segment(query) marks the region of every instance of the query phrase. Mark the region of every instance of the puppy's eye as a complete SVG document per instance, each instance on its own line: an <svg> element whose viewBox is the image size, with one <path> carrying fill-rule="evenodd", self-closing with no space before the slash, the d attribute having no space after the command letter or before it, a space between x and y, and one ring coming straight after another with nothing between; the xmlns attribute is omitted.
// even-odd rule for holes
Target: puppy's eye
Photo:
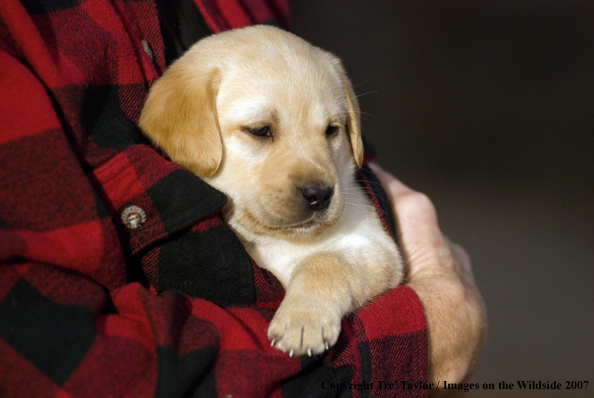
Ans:
<svg viewBox="0 0 594 398"><path fill-rule="evenodd" d="M330 137L335 136L339 129L339 127L334 125L329 125L326 130L325 133L326 137Z"/></svg>
<svg viewBox="0 0 594 398"><path fill-rule="evenodd" d="M268 126L262 126L264 127L254 128L255 129L249 128L247 129L250 134L261 137L272 137L272 132Z"/></svg>

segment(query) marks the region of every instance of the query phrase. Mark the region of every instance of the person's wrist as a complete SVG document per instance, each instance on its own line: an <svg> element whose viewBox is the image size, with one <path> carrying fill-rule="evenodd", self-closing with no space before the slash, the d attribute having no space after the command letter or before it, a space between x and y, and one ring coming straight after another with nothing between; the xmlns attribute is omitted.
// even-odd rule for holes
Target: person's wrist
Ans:
<svg viewBox="0 0 594 398"><path fill-rule="evenodd" d="M447 276L429 275L418 276L407 284L417 295L423 306L427 322L429 350L431 359L428 377L428 381L434 383L445 380L457 383L468 381L474 370L483 345L484 339L486 322L484 318L483 303L477 291L464 283L454 273Z"/></svg>

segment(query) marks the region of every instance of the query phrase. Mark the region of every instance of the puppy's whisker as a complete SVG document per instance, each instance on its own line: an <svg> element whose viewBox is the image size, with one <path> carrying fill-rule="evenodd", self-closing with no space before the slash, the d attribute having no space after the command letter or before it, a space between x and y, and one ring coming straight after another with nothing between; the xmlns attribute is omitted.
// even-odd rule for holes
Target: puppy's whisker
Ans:
<svg viewBox="0 0 594 398"><path fill-rule="evenodd" d="M353 90L354 89L360 86L369 82L370 80L368 79L364 81L353 86Z"/></svg>
<svg viewBox="0 0 594 398"><path fill-rule="evenodd" d="M354 181L362 183L366 182L370 184L381 185L381 183L379 182L377 182L373 180L367 180L357 179Z"/></svg>
<svg viewBox="0 0 594 398"><path fill-rule="evenodd" d="M350 199L352 198L348 198L346 201L350 203L359 204L368 204L369 206L373 206L371 202L367 200L359 199L355 197L356 198Z"/></svg>
<svg viewBox="0 0 594 398"><path fill-rule="evenodd" d="M371 91L356 95L354 97L350 97L351 100L355 98L359 98L366 95L375 93L379 93L379 91L377 90L373 90L375 91Z"/></svg>
<svg viewBox="0 0 594 398"><path fill-rule="evenodd" d="M350 206L351 205L354 207L365 210L376 210L376 208L372 205L371 205L364 203L358 203L350 202Z"/></svg>

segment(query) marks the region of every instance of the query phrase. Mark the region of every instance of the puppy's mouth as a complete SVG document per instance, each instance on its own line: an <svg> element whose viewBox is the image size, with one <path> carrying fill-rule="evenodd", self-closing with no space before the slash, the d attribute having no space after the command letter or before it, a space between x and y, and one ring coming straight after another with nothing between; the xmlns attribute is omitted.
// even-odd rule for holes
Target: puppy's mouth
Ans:
<svg viewBox="0 0 594 398"><path fill-rule="evenodd" d="M263 234L291 238L315 236L321 233L334 223L331 217L324 213L315 212L310 217L305 220L294 221L292 220L269 220L254 216L251 212L246 212L244 217L242 217L242 221L249 220L250 227L254 233L257 231Z"/></svg>
<svg viewBox="0 0 594 398"><path fill-rule="evenodd" d="M308 209L300 211L291 212L281 215L273 215L269 213L254 212L247 208L240 210L236 208L232 210L233 215L230 220L232 225L252 234L272 236L287 239L291 239L298 240L318 236L330 227L336 223L339 217L340 209L339 203L334 203L326 209L314 211Z"/></svg>

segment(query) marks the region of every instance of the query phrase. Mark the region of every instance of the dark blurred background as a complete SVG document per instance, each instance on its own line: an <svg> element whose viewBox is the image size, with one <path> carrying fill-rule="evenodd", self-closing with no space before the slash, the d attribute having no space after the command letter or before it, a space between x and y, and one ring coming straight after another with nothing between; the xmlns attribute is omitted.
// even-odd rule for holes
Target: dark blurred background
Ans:
<svg viewBox="0 0 594 398"><path fill-rule="evenodd" d="M295 33L341 57L356 88L363 114L363 131L377 149L379 163L410 186L431 196L437 208L444 233L464 246L472 257L477 281L488 307L489 329L487 345L473 382L494 383L524 380L559 381L590 380L588 391L556 391L481 391L470 394L479 397L546 397L553 396L594 397L594 2L569 0L428 1L292 0L291 4Z"/></svg>

